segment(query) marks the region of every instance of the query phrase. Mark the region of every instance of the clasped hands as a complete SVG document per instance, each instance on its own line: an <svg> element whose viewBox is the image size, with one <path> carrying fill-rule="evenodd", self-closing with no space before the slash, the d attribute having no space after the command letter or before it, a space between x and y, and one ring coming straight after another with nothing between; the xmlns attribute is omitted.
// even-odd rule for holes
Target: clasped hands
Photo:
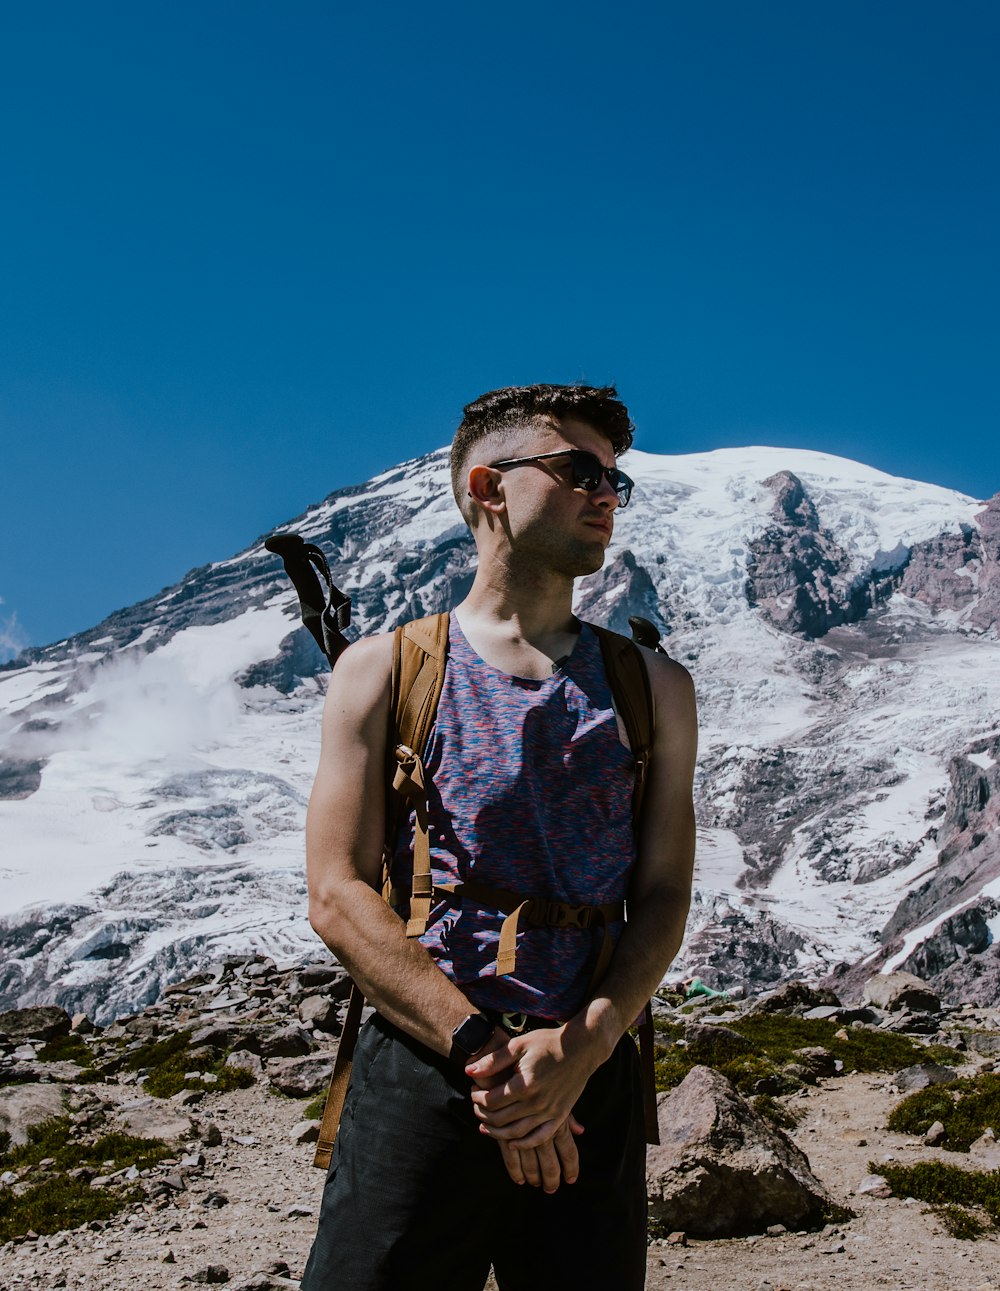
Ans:
<svg viewBox="0 0 1000 1291"><path fill-rule="evenodd" d="M512 1038L497 1029L490 1049L464 1068L474 1083L470 1097L482 1132L497 1141L510 1177L518 1185L526 1182L554 1194L562 1181L572 1185L579 1175L579 1158L574 1138L585 1131L572 1111L597 1063L585 1048L566 1046L564 1026L537 1029Z"/></svg>

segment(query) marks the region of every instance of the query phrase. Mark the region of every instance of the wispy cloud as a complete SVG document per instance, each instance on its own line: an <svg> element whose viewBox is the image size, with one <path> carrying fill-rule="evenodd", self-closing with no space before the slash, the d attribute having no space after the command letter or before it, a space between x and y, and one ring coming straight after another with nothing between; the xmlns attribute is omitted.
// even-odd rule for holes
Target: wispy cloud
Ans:
<svg viewBox="0 0 1000 1291"><path fill-rule="evenodd" d="M8 614L0 613L0 662L5 662L13 658L23 650L29 643L28 638L18 623L16 611L12 611ZM0 595L0 607L5 604L4 598Z"/></svg>

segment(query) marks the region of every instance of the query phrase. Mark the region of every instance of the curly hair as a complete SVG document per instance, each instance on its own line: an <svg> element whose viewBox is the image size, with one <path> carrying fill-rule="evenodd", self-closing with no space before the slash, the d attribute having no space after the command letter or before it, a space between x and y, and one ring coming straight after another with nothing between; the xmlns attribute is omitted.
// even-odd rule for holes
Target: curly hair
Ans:
<svg viewBox="0 0 1000 1291"><path fill-rule="evenodd" d="M611 442L616 458L632 445L634 426L627 408L618 398L615 386L595 387L584 385L535 384L530 386L508 387L487 392L465 406L463 419L456 432L451 449L451 472L453 492L460 509L465 513L465 473L471 452L489 435L511 436L526 425L537 424L554 426L566 419L578 420L596 429Z"/></svg>

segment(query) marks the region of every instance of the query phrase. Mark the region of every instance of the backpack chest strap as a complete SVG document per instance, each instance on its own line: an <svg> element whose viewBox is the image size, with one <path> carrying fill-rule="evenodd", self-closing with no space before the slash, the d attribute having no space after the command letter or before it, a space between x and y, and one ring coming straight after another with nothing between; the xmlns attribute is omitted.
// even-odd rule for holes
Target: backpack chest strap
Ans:
<svg viewBox="0 0 1000 1291"><path fill-rule="evenodd" d="M463 882L435 886L433 892L435 898L459 905L466 896L480 905L496 909L507 915L501 926L495 973L499 977L511 974L516 967L516 939L522 924L531 927L573 928L583 930L600 928L603 932L601 949L592 979L593 986L606 972L614 949L608 925L624 918L624 901L596 905L574 904L541 897L527 897L511 891L471 879Z"/></svg>

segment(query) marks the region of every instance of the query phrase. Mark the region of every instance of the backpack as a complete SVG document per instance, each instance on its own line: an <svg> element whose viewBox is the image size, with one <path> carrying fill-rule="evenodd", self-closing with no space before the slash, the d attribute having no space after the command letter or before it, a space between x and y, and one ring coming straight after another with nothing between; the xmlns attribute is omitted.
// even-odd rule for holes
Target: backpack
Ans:
<svg viewBox="0 0 1000 1291"><path fill-rule="evenodd" d="M623 916L622 904L597 906L575 905L531 897L471 881L442 887L433 884L427 823L427 796L423 760L444 682L448 644L448 613L411 621L395 631L386 782L392 790L388 797L385 851L383 857L383 897L395 907L408 895L410 908L405 935L417 938L425 932L432 902L444 898L459 902L463 892L506 913L497 954L497 975L512 972L516 957L516 939L519 926L604 927L604 938L590 987L602 980L613 953L606 923ZM647 672L637 645L626 637L596 625L590 625L599 639L606 675L635 760L636 779L632 803L633 821L638 822L653 736L653 707ZM353 986L323 1115L314 1160L316 1167L328 1168L349 1080L364 999L357 985ZM392 887L389 874L391 855L402 814L409 806L415 814L412 889L403 895ZM647 1142L658 1143L654 1074L654 1054L651 1009L647 1002L639 1029Z"/></svg>
<svg viewBox="0 0 1000 1291"><path fill-rule="evenodd" d="M622 902L599 906L577 905L535 898L470 880L460 884L434 885L427 825L427 795L423 760L444 682L448 648L448 613L412 620L395 629L386 770L387 796L382 895L393 908L409 900L406 936L419 938L425 931L434 899L460 904L463 892L505 913L497 955L497 976L512 972L515 965L517 932L522 925L604 929L602 945L590 984L592 990L608 970L613 948L606 924L625 915ZM598 637L605 673L636 764L631 815L637 831L654 732L654 710L648 676L636 640L662 652L657 631L647 620L629 619L635 641L598 625L589 625ZM332 666L348 643L342 633L350 619L350 600L334 586L322 549L290 533L266 539L265 548L280 555L299 595L303 621ZM313 1165L328 1169L349 1081L364 1002L362 992L353 983L323 1114ZM658 1144L652 1014L648 1001L638 1028L647 1143ZM412 885L406 894L393 887L390 862L403 812L412 808L415 821Z"/></svg>

